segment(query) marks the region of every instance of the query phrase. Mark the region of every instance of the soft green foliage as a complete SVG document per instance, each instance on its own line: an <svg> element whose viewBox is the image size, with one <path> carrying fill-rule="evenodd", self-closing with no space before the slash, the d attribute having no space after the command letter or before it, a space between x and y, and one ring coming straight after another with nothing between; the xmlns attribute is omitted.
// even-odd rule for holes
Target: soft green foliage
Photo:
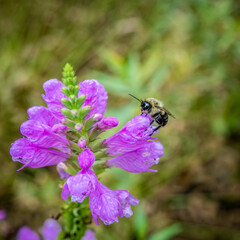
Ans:
<svg viewBox="0 0 240 240"><path fill-rule="evenodd" d="M96 77L104 84L109 93L108 114L118 117L121 126L134 115L139 113L139 103L130 97L128 92L142 99L150 96L162 100L167 108L176 116L176 121L170 118L167 126L161 129L158 135L164 146L164 155L157 169L159 173L127 174L119 169L108 171L100 179L112 189L126 188L135 196L142 200L144 208L141 221L149 223L142 234L147 239L166 231L166 226L173 227L175 222L180 223L181 231L176 237L168 235L169 239L228 240L240 239L239 225L240 221L238 209L240 201L239 189L240 173L239 169L240 115L239 105L240 97L240 67L240 32L239 1L229 0L211 1L207 0L171 1L116 1L112 0L100 1L22 1L3 1L0 10L0 97L0 116L1 202L1 207L7 210L8 216L6 223L13 231L7 234L7 239L14 239L16 229L25 224L37 229L50 214L57 213L62 203L56 181L58 177L54 168L42 169L25 169L20 172L15 172L21 165L12 164L9 153L9 145L20 136L19 125L27 119L26 109L33 105L42 105L41 94L43 81L56 76L61 79L60 69L67 61L72 63L79 80ZM118 223L111 226L95 228L98 239L110 240L135 239L139 236L134 224L137 219L123 219ZM49 185L55 186L51 192Z"/></svg>
<svg viewBox="0 0 240 240"><path fill-rule="evenodd" d="M175 225L171 225L157 232L148 238L148 240L167 240L171 239L176 235L180 233L181 233L182 230L180 225L178 224L173 224Z"/></svg>

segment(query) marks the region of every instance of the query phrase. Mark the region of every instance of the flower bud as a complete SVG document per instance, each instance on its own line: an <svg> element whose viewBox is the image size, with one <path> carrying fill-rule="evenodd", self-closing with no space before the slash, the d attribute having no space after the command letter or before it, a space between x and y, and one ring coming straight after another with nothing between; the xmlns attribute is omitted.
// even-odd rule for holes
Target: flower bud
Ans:
<svg viewBox="0 0 240 240"><path fill-rule="evenodd" d="M65 171L67 171L67 167L65 163L61 162L57 165L57 170L60 176L60 178L65 179L66 179L71 176L70 174Z"/></svg>
<svg viewBox="0 0 240 240"><path fill-rule="evenodd" d="M52 131L56 133L65 134L67 133L68 127L62 124L56 124L52 127Z"/></svg>
<svg viewBox="0 0 240 240"><path fill-rule="evenodd" d="M104 118L97 124L98 128L102 130L103 131L105 131L112 128L116 127L118 124L118 119L114 117L106 117Z"/></svg>
<svg viewBox="0 0 240 240"><path fill-rule="evenodd" d="M100 121L102 119L103 115L99 113L95 113L97 114L94 114L93 119L94 119L98 121Z"/></svg>
<svg viewBox="0 0 240 240"><path fill-rule="evenodd" d="M88 148L85 149L79 154L78 159L79 165L82 169L86 170L90 168L93 164L95 160L95 156L93 152Z"/></svg>
<svg viewBox="0 0 240 240"><path fill-rule="evenodd" d="M86 146L86 139L83 137L81 137L78 142L78 146L81 148L85 148Z"/></svg>
<svg viewBox="0 0 240 240"><path fill-rule="evenodd" d="M78 131L80 131L82 129L82 125L78 123L78 124L75 125L75 129Z"/></svg>

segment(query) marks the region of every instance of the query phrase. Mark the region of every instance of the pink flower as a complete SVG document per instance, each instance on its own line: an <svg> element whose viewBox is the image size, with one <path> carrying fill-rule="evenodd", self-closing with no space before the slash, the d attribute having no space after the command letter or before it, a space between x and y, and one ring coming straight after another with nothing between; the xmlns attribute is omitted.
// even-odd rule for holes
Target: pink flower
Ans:
<svg viewBox="0 0 240 240"><path fill-rule="evenodd" d="M95 187L95 190L91 192L90 196L89 197L89 203L91 212L94 220L97 225L99 225L98 218L99 218L103 221L105 225L108 225L118 221L118 216L122 218L123 217L128 217L132 216L131 205L137 205L139 202L139 200L133 197L128 191L122 190L113 191L109 189L100 182L98 181Z"/></svg>
<svg viewBox="0 0 240 240"><path fill-rule="evenodd" d="M108 98L107 93L104 88L97 80L93 79L88 79L90 80L83 80L85 81L79 83L79 88L80 86L79 92L79 96L85 94L86 96L86 98L82 107L89 105L93 108L91 110L88 114L86 118L87 119L94 114L100 114L103 116L105 112L107 104L107 100Z"/></svg>
<svg viewBox="0 0 240 240"><path fill-rule="evenodd" d="M42 228L41 229L41 233L43 237L43 240L57 240L59 234L61 230L61 227L57 221L53 219L47 219L44 223ZM28 226L24 226L20 228L17 234L16 240L40 240L40 238L38 234L30 228Z"/></svg>
<svg viewBox="0 0 240 240"><path fill-rule="evenodd" d="M107 161L107 165L110 167L118 167L123 169L126 171L136 173L138 172L155 171L150 169L154 164L158 164L160 158L163 154L163 147L161 143L153 140L156 140L150 136L153 130L153 129L150 125L150 120L148 117L140 116L135 116L131 121L127 122L123 128L112 136L105 140L104 142L108 147L108 152L110 156L117 156Z"/></svg>
<svg viewBox="0 0 240 240"><path fill-rule="evenodd" d="M63 105L59 99L66 98L64 94L62 92L61 88L66 86L63 83L56 79L50 79L43 84L43 87L45 91L45 95L43 94L42 96L46 103L50 111L59 119L65 118L64 117L64 115L60 112L61 108L63 108Z"/></svg>
<svg viewBox="0 0 240 240"><path fill-rule="evenodd" d="M68 178L63 186L62 195L62 199L67 200L70 193L71 197L71 201L74 202L76 201L80 203L88 196L89 196L91 192L95 189L95 185L97 180L95 173L91 170L90 169L86 171L84 170L81 171L77 174Z"/></svg>
<svg viewBox="0 0 240 240"><path fill-rule="evenodd" d="M81 238L81 240L97 240L95 236L95 234L92 230L88 229L89 230L86 230L84 237Z"/></svg>
<svg viewBox="0 0 240 240"><path fill-rule="evenodd" d="M20 128L21 132L26 138L19 139L13 143L11 147L10 152L14 161L18 161L25 165L22 168L26 166L35 168L47 166L54 165L66 160L69 157L70 149L66 147L69 142L64 134L56 132L56 125L59 126L59 122L49 110L42 106L29 108L28 110L29 120L23 123Z"/></svg>

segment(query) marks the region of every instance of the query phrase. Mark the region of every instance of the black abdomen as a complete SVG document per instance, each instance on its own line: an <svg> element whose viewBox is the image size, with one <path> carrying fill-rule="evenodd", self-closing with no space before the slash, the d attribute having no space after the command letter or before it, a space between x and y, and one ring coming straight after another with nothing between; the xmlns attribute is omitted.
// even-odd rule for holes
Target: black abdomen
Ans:
<svg viewBox="0 0 240 240"><path fill-rule="evenodd" d="M157 124L160 126L165 126L167 124L168 120L168 114L166 112L164 113L165 114L157 113L152 116Z"/></svg>

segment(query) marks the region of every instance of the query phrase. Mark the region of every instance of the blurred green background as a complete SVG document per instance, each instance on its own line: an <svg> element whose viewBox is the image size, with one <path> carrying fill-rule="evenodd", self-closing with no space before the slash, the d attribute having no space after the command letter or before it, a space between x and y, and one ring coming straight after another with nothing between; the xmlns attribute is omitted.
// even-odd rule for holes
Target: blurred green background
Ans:
<svg viewBox="0 0 240 240"><path fill-rule="evenodd" d="M7 220L0 222L1 235L8 239L14 239L17 229L24 224L37 230L46 218L57 213L63 201L60 196L58 177L55 167L36 169L26 168L19 172L15 171L22 165L12 162L9 152L10 144L21 136L19 129L21 123L27 119L26 109L32 106L45 104L41 97L43 82L51 78L61 78L62 68L66 62L71 63L76 71L79 81L89 78L97 78L105 87L109 94L108 108L106 114L118 117L121 126L140 111L138 102L128 96L129 92L141 98L154 97L163 101L168 109L176 116L176 120L170 119L169 124L160 130L157 136L164 146L165 153L156 169L159 173L148 173L132 174L119 169L112 169L103 174L101 180L112 189L126 189L141 200L141 204L134 208L134 215L129 219L121 219L119 223L108 226L93 227L99 240L145 239L152 240L240 240L240 166L239 161L240 143L240 81L240 2L235 0L226 0L210 1L206 0L138 1L133 0L125 1L106 0L102 1L62 1L58 0L14 1L0 1L0 159L1 163L0 208L7 211Z"/></svg>

